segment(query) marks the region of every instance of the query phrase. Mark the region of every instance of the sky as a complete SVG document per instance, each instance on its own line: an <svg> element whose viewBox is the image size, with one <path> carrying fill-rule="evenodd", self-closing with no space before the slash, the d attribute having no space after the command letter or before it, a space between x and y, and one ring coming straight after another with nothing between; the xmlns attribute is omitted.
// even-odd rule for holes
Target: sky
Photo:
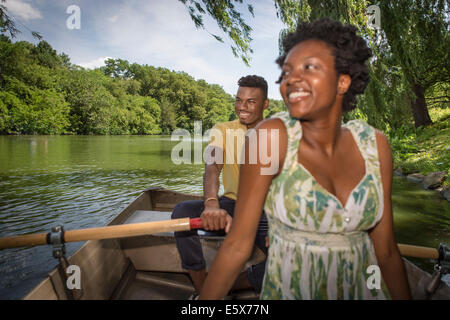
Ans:
<svg viewBox="0 0 450 320"><path fill-rule="evenodd" d="M277 18L273 0L264 0L252 1L255 18L243 7L245 22L253 28L251 46L253 50L249 67L239 58L233 56L230 46L230 41L218 27L215 21L209 17L204 18L205 30L196 28L184 4L177 0L68 0L6 0L5 6L20 32L15 41L25 40L34 43L39 42L31 36L30 30L39 32L48 43L59 53L63 52L69 55L72 63L88 68L103 66L106 58L119 58L134 63L163 67L175 71L184 71L196 79L203 79L212 84L218 84L229 94L234 95L238 89L237 82L242 75L254 74L262 76L267 80L269 87L269 98L280 100L281 98L276 80L281 72L275 62L278 55L278 35L284 24ZM71 18L73 11L67 12L70 5L77 5L80 10L80 28L67 28L67 20L74 22ZM226 43L218 42L211 34L220 35Z"/></svg>

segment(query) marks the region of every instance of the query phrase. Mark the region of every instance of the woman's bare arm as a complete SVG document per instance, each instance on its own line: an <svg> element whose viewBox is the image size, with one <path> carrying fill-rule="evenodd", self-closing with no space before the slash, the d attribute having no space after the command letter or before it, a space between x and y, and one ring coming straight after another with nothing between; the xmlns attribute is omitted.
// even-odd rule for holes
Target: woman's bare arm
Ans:
<svg viewBox="0 0 450 320"><path fill-rule="evenodd" d="M410 291L403 262L395 240L393 228L393 218L391 200L391 193L393 170L393 165L392 152L388 140L381 132L377 131L376 137L377 141L379 158L384 197L384 209L382 219L369 233L374 246L375 251L379 266L384 280L389 290L390 294L393 299L411 299Z"/></svg>
<svg viewBox="0 0 450 320"><path fill-rule="evenodd" d="M235 212L231 229L220 249L215 259L207 277L201 292L200 299L219 299L224 297L228 293L246 261L248 260L252 251L258 225L264 205L265 198L273 178L278 172L278 171L271 175L261 175L261 169L265 167L270 167L270 164L262 165L259 160L259 156L256 164L249 164L249 153L251 149L249 145L249 140L246 136L245 152L246 156L245 163L241 165L238 193L238 199L236 203ZM267 130L269 152L276 152L280 155L279 160L281 164L284 157L280 152L281 145L277 142L278 150L270 150L271 140L270 130L279 130L282 125L286 136L284 126L280 120L272 119L263 122L255 128L259 132L259 130ZM286 149L286 143L281 136L278 141L283 141L284 149ZM258 146L261 144L258 139Z"/></svg>

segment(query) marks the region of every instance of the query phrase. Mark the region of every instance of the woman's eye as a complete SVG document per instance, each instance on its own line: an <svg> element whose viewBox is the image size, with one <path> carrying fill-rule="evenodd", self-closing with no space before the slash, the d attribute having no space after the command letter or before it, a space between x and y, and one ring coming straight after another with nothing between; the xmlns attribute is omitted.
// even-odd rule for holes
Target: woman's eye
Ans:
<svg viewBox="0 0 450 320"><path fill-rule="evenodd" d="M306 64L305 67L305 69L310 70L311 69L315 69L315 66L311 64Z"/></svg>
<svg viewBox="0 0 450 320"><path fill-rule="evenodd" d="M283 72L282 70L281 77L282 78L286 78L284 77L288 76L289 72L285 70Z"/></svg>

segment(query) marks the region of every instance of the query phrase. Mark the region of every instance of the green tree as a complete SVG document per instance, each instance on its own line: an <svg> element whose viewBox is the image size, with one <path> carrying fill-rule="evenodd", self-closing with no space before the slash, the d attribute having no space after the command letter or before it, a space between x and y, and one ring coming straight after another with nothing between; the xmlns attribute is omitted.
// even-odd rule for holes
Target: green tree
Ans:
<svg viewBox="0 0 450 320"><path fill-rule="evenodd" d="M170 134L176 127L176 116L175 109L172 103L165 98L163 98L161 102L161 128L163 133L166 134Z"/></svg>
<svg viewBox="0 0 450 320"><path fill-rule="evenodd" d="M37 60L40 65L53 69L62 66L62 58L57 54L56 50L54 50L48 42L44 41L40 41L36 47L34 47L31 53Z"/></svg>
<svg viewBox="0 0 450 320"><path fill-rule="evenodd" d="M264 118L268 118L272 116L274 114L280 112L287 111L287 109L283 101L279 100L277 100L269 99L269 107L265 110L264 111Z"/></svg>
<svg viewBox="0 0 450 320"><path fill-rule="evenodd" d="M128 79L131 78L132 74L129 68L130 68L129 62L127 60L119 59L114 59L110 58L106 60L105 61L105 66L101 67L101 69L105 74L106 75L116 78Z"/></svg>
<svg viewBox="0 0 450 320"><path fill-rule="evenodd" d="M205 0L178 0L181 2L187 7L191 18L197 28L204 28L203 17L206 15L210 15L216 21L219 28L232 40L233 44L230 45L232 52L235 57L240 57L245 64L249 65L250 55L253 51L250 46L251 39L250 34L252 29L244 20L242 17L242 13L236 7L244 4L244 0L217 0L213 1ZM254 16L253 6L249 4L245 7L251 15ZM215 39L221 42L225 42L220 36L212 34Z"/></svg>
<svg viewBox="0 0 450 320"><path fill-rule="evenodd" d="M395 106L392 111L388 104L407 102L416 127L431 123L427 106L427 100L443 99L444 103L448 104L448 84L450 79L448 65L450 48L448 19L449 5L447 0L401 0L397 1L383 0L379 1L339 0L316 1L312 0L274 0L277 15L287 28L280 31L280 43L289 30L294 30L299 21L309 21L323 17L327 17L357 26L362 36L370 42L376 56L371 65L371 84L362 100L366 103L365 114L371 121L381 122L389 127L398 125L398 121L382 122L383 115L404 112L403 107ZM234 5L243 1L223 1L213 2L222 7L221 11L205 10L200 1L189 1L188 9L195 24L201 24L203 15L208 14L220 24L224 16L223 11L229 10L242 11ZM250 54L251 28L243 22L242 28L249 31L246 33L234 34L241 40L233 42L248 56L243 61L248 64ZM374 4L381 8L381 30L372 30L368 25L367 7ZM378 93L385 92L391 101L383 100L381 107L373 105L369 109L367 103L381 103L373 98ZM447 87L437 97L430 94L443 86ZM231 15L230 21L239 25L240 21ZM390 82L386 82L381 76L389 78ZM382 117L373 117L381 111ZM410 118L402 116L403 121ZM394 84L398 87L388 87ZM246 46L239 46L244 42Z"/></svg>
<svg viewBox="0 0 450 320"><path fill-rule="evenodd" d="M30 90L22 83L17 82L10 84L9 90L0 92L0 107L2 114L0 117L1 132L9 134L13 133L30 134L58 134L65 133L69 125L67 118L69 107L65 101L63 96L53 90L40 90L38 89ZM21 97L13 91L18 91L23 94ZM22 96L27 96L24 100Z"/></svg>
<svg viewBox="0 0 450 320"><path fill-rule="evenodd" d="M433 123L428 112L427 103L425 97L426 91L440 83L450 83L449 62L450 43L448 17L449 4L442 0L410 0L392 1L382 0L379 5L381 10L383 32L397 65L401 67L408 85L411 92L410 101L413 116L416 127Z"/></svg>
<svg viewBox="0 0 450 320"><path fill-rule="evenodd" d="M114 97L106 88L105 84L108 80L101 71L97 70L90 71L82 70L74 70L66 72L62 80L62 89L65 94L66 101L68 101L71 107L70 114L71 129L78 134L109 134L113 107L116 101Z"/></svg>
<svg viewBox="0 0 450 320"><path fill-rule="evenodd" d="M36 45L23 41L13 43L8 37L0 34L0 87L2 95L0 101L0 133L13 134L56 134L63 133L86 134L151 134L170 133L177 127L192 130L194 121L199 120L206 122L205 131L219 121L226 121L233 113L232 98L219 85L211 85L202 80L196 80L185 72L178 72L146 65L131 64L124 59L110 59L106 61L106 66L95 70L88 70L70 63L70 58L65 54L58 54L49 43L42 41Z"/></svg>
<svg viewBox="0 0 450 320"><path fill-rule="evenodd" d="M7 0L1 0L0 5L0 32L1 34L5 34L9 33L10 37L12 38L16 36L20 31L16 28L15 24L7 13L7 12L6 8L4 4Z"/></svg>

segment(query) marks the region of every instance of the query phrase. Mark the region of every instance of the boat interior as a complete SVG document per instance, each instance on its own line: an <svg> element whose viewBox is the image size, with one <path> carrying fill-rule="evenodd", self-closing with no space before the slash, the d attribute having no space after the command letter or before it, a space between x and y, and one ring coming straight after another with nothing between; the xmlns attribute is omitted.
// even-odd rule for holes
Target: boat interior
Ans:
<svg viewBox="0 0 450 320"><path fill-rule="evenodd" d="M176 247L173 231L151 235L118 239L96 240L88 241L68 259L68 264L80 266L81 276L81 289L67 290L65 285L67 278L63 271L62 264L56 269L49 273L48 277L29 293L24 299L38 299L127 300L140 300L177 299L186 300L195 292L194 288L186 270L181 268L181 261ZM182 194L165 190L161 192L147 190L118 215L109 225L129 224L170 219L172 209L178 202L202 197L191 195L187 196ZM209 232L198 230L201 243L208 270L224 238L224 234L220 232ZM259 295L250 289L230 293L228 299L257 299ZM255 247L251 258L243 269L264 259L262 251Z"/></svg>
<svg viewBox="0 0 450 320"><path fill-rule="evenodd" d="M66 284L68 280L62 263L59 267L50 272L48 276L23 299L41 299L124 300L184 300L189 298L195 291L187 272L182 268L172 231L158 234L118 239L98 240L88 241L66 261L70 265L76 265L80 268L81 276L81 289L68 290ZM189 195L162 189L149 189L144 192L109 223L109 225L127 224L170 219L171 211L176 204L184 200L201 199L199 195ZM431 276L404 258L411 290L414 299L424 299L424 288L431 280ZM198 230L208 270L224 238L224 234L212 233ZM250 289L230 293L227 299L258 299L257 293ZM251 257L243 270L265 258L263 253L256 246ZM438 288L432 299L448 299L450 295L450 288Z"/></svg>

